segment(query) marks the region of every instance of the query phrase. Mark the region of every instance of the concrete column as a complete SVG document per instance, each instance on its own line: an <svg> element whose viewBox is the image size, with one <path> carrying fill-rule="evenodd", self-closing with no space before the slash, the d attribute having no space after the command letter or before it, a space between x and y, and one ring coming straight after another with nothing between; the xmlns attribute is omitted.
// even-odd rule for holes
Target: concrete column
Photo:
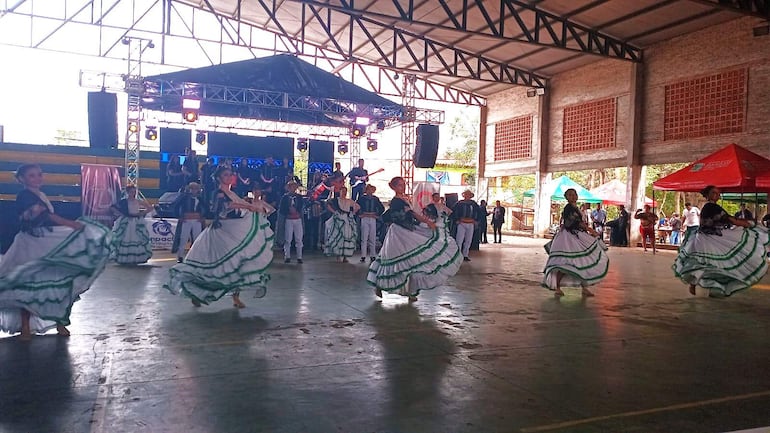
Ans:
<svg viewBox="0 0 770 433"><path fill-rule="evenodd" d="M488 107L486 106L480 106L479 126L479 130L477 160L477 192L476 200L479 201L483 199L489 201L488 180L485 173L487 149L487 135Z"/></svg>
<svg viewBox="0 0 770 433"><path fill-rule="evenodd" d="M547 232L550 225L551 207L551 201L549 195L544 190L544 185L550 182L552 178L551 173L547 172L548 152L550 142L549 138L550 114L550 93L547 88L545 94L538 97L537 122L533 139L533 150L537 163L535 175L536 187L534 217L534 228L533 233L534 237L543 237Z"/></svg>
<svg viewBox="0 0 770 433"><path fill-rule="evenodd" d="M627 210L631 216L629 246L635 246L641 239L639 232L640 222L632 217L637 209L642 208L644 204L646 177L646 167L642 166L640 157L641 147L641 134L644 87L643 66L639 63L630 63L631 68L629 86L631 107L628 120L630 137L627 158Z"/></svg>

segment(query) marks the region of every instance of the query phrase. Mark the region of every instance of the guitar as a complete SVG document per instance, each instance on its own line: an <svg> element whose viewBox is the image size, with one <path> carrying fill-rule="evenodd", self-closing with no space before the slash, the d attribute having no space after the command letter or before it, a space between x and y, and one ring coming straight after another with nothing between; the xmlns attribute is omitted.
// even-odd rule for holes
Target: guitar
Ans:
<svg viewBox="0 0 770 433"><path fill-rule="evenodd" d="M380 169L373 171L375 172L370 173L366 176L356 176L356 181L352 186L351 188L354 188L362 184L365 184L368 180L370 176L377 174L384 171L384 170L385 169L381 168Z"/></svg>

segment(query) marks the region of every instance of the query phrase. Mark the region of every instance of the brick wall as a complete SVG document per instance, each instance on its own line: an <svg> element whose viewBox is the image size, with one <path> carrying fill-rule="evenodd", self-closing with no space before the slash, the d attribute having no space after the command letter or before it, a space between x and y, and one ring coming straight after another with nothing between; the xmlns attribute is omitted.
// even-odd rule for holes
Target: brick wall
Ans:
<svg viewBox="0 0 770 433"><path fill-rule="evenodd" d="M770 158L770 51L770 36L753 37L752 29L760 20L748 17L735 20L666 41L645 49L641 123L642 134L641 159L643 164L691 161L733 142ZM631 144L629 86L632 68L629 63L613 60L602 60L551 78L549 86L550 110L548 160L548 171L626 166L627 147ZM691 80L742 69L746 72L746 88L743 127L741 132L731 132L719 127L720 134L700 137L688 136L671 136L665 141L666 87ZM610 98L616 100L615 148L564 153L564 108L585 103ZM533 158L504 163L494 163L494 122L526 115L533 115L533 147L539 147L537 125L537 98L527 98L525 88L516 88L491 96L488 100L487 172L489 177L534 173L537 151L533 151ZM724 104L736 103L726 98ZM720 110L728 107L713 107Z"/></svg>

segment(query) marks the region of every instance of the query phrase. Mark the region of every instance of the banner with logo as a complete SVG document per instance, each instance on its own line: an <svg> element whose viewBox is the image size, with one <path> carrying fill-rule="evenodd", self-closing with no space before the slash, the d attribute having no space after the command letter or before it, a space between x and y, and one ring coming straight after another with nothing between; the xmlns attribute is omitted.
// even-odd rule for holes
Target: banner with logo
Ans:
<svg viewBox="0 0 770 433"><path fill-rule="evenodd" d="M426 171L426 182L434 182L438 183L442 185L450 185L450 176L449 172L445 171Z"/></svg>
<svg viewBox="0 0 770 433"><path fill-rule="evenodd" d="M174 236L178 222L176 219L147 219L146 222L150 237L151 245L153 250L171 250L174 240Z"/></svg>
<svg viewBox="0 0 770 433"><path fill-rule="evenodd" d="M114 217L111 211L110 207L117 202L121 189L121 175L118 166L94 164L81 164L81 198L82 214L109 227L112 227Z"/></svg>
<svg viewBox="0 0 770 433"><path fill-rule="evenodd" d="M439 192L439 184L431 182L414 182L412 205L414 209L422 209L432 202L432 194Z"/></svg>

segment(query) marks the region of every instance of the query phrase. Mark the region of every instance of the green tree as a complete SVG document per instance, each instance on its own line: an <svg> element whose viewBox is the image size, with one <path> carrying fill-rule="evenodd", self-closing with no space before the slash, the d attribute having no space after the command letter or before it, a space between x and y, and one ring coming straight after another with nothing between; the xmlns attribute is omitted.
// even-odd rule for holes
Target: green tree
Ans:
<svg viewBox="0 0 770 433"><path fill-rule="evenodd" d="M478 148L478 135L479 119L478 114L472 114L470 109L466 109L459 115L453 118L449 125L451 141L458 144L457 147L447 149L444 153L444 158L455 162L457 166L470 167L475 167L476 163Z"/></svg>

